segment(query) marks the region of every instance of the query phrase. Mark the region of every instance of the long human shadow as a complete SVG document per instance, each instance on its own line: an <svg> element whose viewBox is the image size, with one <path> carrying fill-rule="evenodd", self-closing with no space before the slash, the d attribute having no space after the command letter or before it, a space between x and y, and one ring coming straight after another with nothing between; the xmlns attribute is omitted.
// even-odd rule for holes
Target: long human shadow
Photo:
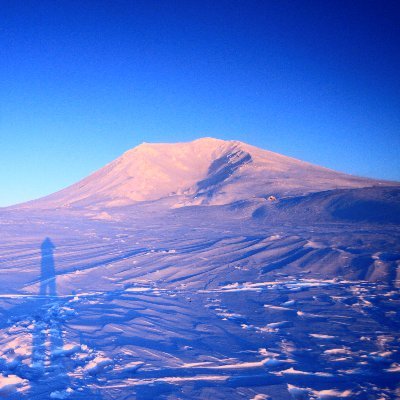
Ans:
<svg viewBox="0 0 400 400"><path fill-rule="evenodd" d="M63 351L64 343L62 327L64 320L61 314L61 310L64 300L57 296L57 277L54 256L55 245L50 238L46 236L41 245L40 282L39 295L36 300L31 303L31 311L33 315L32 350L32 363L26 377L30 380L29 400L59 398L90 399L99 399L100 397L91 392L88 388L81 388L80 393L74 392L71 398L67 390L72 386L68 373L68 358Z"/></svg>
<svg viewBox="0 0 400 400"><path fill-rule="evenodd" d="M40 288L40 295L45 296L57 296L56 287L56 279L54 257L54 253L55 245L47 236L41 245L41 265Z"/></svg>
<svg viewBox="0 0 400 400"><path fill-rule="evenodd" d="M38 372L38 374L45 374L52 371L54 366L54 356L63 346L62 330L60 322L56 315L59 307L56 288L56 278L54 258L54 253L55 245L47 236L41 245L41 266L39 298L35 310L33 335L32 344L32 365Z"/></svg>
<svg viewBox="0 0 400 400"><path fill-rule="evenodd" d="M46 237L41 245L40 283L39 296L32 306L33 316L32 349L31 378L31 397L44 396L49 392L62 392L69 387L69 380L62 355L63 344L62 323L59 317L60 305L60 300L57 296L56 283L56 274L54 258L55 245L50 238Z"/></svg>

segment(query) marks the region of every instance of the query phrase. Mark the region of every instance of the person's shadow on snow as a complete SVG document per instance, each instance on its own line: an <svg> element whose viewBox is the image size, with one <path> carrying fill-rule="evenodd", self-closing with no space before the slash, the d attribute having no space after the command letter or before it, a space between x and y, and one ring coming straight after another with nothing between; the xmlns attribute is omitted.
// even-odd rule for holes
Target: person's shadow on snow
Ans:
<svg viewBox="0 0 400 400"><path fill-rule="evenodd" d="M5 375L9 374L16 375L28 382L28 389L21 391L7 393L7 398L18 400L49 400L53 399L88 400L99 400L103 397L99 390L94 391L77 378L71 379L70 375L77 366L64 347L63 325L66 320L63 308L67 298L57 296L56 276L56 266L54 254L56 247L50 238L46 237L40 245L41 260L38 266L39 284L38 294L31 297L8 311L13 324L23 322L23 326L29 326L32 335L30 363L21 362L28 357L19 356L12 362L8 364L0 360L0 367Z"/></svg>
<svg viewBox="0 0 400 400"><path fill-rule="evenodd" d="M40 378L36 383L36 387L31 388L38 390L42 384L44 384L54 390L56 394L62 395L62 390L67 389L69 381L61 355L63 347L62 324L60 316L60 309L61 305L57 296L56 283L56 277L54 257L54 252L55 246L49 237L46 237L41 245L40 282L39 297L34 308L34 316L32 340L32 378Z"/></svg>
<svg viewBox="0 0 400 400"><path fill-rule="evenodd" d="M100 395L94 393L88 388L80 388L79 392L74 391L71 395L71 382L68 372L71 363L64 352L63 324L65 320L62 311L65 300L57 296L56 275L56 267L54 253L56 247L50 238L46 237L41 244L40 280L39 289L39 295L36 302L32 306L33 315L32 350L32 362L29 370L25 377L30 381L30 390L26 393L28 400L40 400L56 398L85 399L101 399Z"/></svg>
<svg viewBox="0 0 400 400"><path fill-rule="evenodd" d="M55 246L50 238L46 237L41 246L41 265L40 288L40 295L45 296L56 296L56 277L55 270L54 257L53 253L55 248Z"/></svg>

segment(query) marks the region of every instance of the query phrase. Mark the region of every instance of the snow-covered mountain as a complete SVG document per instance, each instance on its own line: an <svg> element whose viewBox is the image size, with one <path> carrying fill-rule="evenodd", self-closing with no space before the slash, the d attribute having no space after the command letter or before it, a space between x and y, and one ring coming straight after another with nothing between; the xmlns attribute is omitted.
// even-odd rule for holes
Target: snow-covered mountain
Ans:
<svg viewBox="0 0 400 400"><path fill-rule="evenodd" d="M237 141L226 141L210 138L203 138L187 143L165 144L154 144L144 143L128 151L112 162L81 181L61 191L28 204L37 207L70 207L90 206L105 207L124 206L140 202L169 198L169 206L177 207L187 205L208 204L212 205L227 204L243 199L266 198L271 195L276 196L298 195L317 191L342 188L353 188L387 184L374 180L357 177L341 173L265 150Z"/></svg>
<svg viewBox="0 0 400 400"><path fill-rule="evenodd" d="M400 389L400 185L350 176L237 142L205 138L184 144L142 144L82 181L48 197L14 207L0 208L0 398L24 400L63 399L73 400L172 399L192 400L213 399L251 400L324 399L346 398L354 400L395 398Z"/></svg>

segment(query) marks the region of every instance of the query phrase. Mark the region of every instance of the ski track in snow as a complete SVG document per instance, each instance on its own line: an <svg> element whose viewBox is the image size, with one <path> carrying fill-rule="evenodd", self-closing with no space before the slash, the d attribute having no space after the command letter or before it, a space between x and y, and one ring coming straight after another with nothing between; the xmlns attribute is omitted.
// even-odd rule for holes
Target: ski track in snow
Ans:
<svg viewBox="0 0 400 400"><path fill-rule="evenodd" d="M64 223L48 218L45 227L39 217L28 221L10 216L2 220L0 306L0 396L12 399L223 399L352 398L394 398L400 378L399 317L400 294L394 273L391 280L370 279L382 272L395 269L397 258L379 250L386 235L394 238L399 232L371 232L369 226L354 233L353 227L316 227L314 232L288 227L277 227L262 231L240 224L217 228L200 222L193 231L172 221L166 230L154 222L134 220L116 224L111 222L71 220ZM54 244L55 293L41 293L53 279L42 275L43 253L40 246L47 235ZM343 279L326 279L327 275L333 276L340 270Z"/></svg>

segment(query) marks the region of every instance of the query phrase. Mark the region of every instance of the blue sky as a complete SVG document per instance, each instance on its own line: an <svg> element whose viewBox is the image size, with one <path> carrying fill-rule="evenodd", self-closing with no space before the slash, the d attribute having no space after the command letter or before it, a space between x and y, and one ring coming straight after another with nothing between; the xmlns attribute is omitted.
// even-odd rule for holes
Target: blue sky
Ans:
<svg viewBox="0 0 400 400"><path fill-rule="evenodd" d="M184 0L106 1L44 0L0 1L2 20L0 35L0 206L16 203L51 193L77 181L141 142L164 142L187 141L204 136L241 140L257 146L349 173L400 181L400 6L398 1L324 1Z"/></svg>

